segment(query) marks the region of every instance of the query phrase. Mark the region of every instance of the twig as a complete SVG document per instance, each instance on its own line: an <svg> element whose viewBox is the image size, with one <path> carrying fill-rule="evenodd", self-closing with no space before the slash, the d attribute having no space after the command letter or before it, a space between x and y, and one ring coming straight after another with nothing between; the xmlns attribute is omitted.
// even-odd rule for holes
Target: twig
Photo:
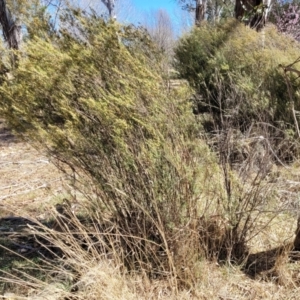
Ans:
<svg viewBox="0 0 300 300"><path fill-rule="evenodd" d="M48 186L48 184L42 184L42 185L35 188L33 188L26 190L21 193L14 193L0 197L0 201L15 196L24 195L24 194L40 189L49 187Z"/></svg>
<svg viewBox="0 0 300 300"><path fill-rule="evenodd" d="M292 87L288 78L287 73L288 72L292 72L297 74L299 79L300 75L300 71L294 68L292 68L293 65L299 62L300 62L300 56L296 61L291 64L287 66L282 66L280 63L279 67L281 67L284 71L286 84L288 89L289 99L290 97L291 109L292 112L295 125L298 136L299 139L300 137L300 132L298 123L294 107L294 100L292 94Z"/></svg>
<svg viewBox="0 0 300 300"><path fill-rule="evenodd" d="M15 184L7 186L1 187L0 186L0 191L3 190L9 189L13 187L17 187L19 188L15 189L13 194L17 193L16 192L29 185L29 184L40 183L41 180L39 179L37 180L28 181L25 183ZM54 182L61 181L63 179L63 175L62 177L48 181L49 182L42 184L48 186L52 183ZM1 197L0 199L1 201Z"/></svg>
<svg viewBox="0 0 300 300"><path fill-rule="evenodd" d="M24 164L29 164L40 163L44 163L49 164L49 160L45 160L41 159L40 160L32 161L24 161L8 162L9 161L0 162L1 165L15 164L19 165Z"/></svg>
<svg viewBox="0 0 300 300"><path fill-rule="evenodd" d="M300 181L298 181L286 180L286 183L291 184L297 185L300 184Z"/></svg>

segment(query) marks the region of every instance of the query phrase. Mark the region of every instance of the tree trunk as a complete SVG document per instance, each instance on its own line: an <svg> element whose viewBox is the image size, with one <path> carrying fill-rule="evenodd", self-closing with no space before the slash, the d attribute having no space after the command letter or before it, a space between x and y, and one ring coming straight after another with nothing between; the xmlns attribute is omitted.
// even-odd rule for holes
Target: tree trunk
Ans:
<svg viewBox="0 0 300 300"><path fill-rule="evenodd" d="M298 217L297 227L296 232L295 231L296 236L294 240L294 249L292 250L296 251L300 251L300 217Z"/></svg>
<svg viewBox="0 0 300 300"><path fill-rule="evenodd" d="M244 21L247 26L248 24L251 28L255 28L258 30L264 27L267 14L270 9L270 5L271 1L269 0L236 0L235 3L235 18L242 21L246 14L247 16L247 21Z"/></svg>
<svg viewBox="0 0 300 300"><path fill-rule="evenodd" d="M206 1L208 0L196 0L195 20L195 23L198 27L205 18L206 6Z"/></svg>
<svg viewBox="0 0 300 300"><path fill-rule="evenodd" d="M6 0L0 0L0 22L2 26L3 35L4 39L8 44L9 49L19 49L20 37L21 35L20 26L17 25L10 12L7 8L6 5Z"/></svg>
<svg viewBox="0 0 300 300"><path fill-rule="evenodd" d="M115 0L101 0L104 5L105 5L107 9L109 14L109 18L112 19L116 18L114 10L115 6Z"/></svg>

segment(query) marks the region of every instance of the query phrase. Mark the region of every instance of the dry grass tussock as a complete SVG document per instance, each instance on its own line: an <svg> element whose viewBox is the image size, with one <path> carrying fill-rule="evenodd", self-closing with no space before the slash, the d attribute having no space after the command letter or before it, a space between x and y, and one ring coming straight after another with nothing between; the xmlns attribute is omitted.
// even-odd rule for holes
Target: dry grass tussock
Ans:
<svg viewBox="0 0 300 300"><path fill-rule="evenodd" d="M170 273L162 277L150 278L146 274L129 272L123 267L121 250L117 244L114 249L106 247L110 238L115 233L111 231L104 234L99 231L99 225L86 219L81 219L65 209L62 213L52 214L55 219L52 228L37 222L36 226L28 225L29 235L38 236L36 242L43 246L40 251L43 255L41 261L33 262L30 268L37 270L38 276L24 275L25 268L20 268L12 273L1 269L1 281L5 283L3 290L4 299L54 299L146 299L266 299L298 299L300 275L300 270L298 262L291 259L289 246L274 248L249 255L248 262L241 267L230 265L221 265L216 261L211 261L200 259L195 265L191 276L193 281L190 287L178 286L175 278ZM273 229L267 228L263 234L271 233ZM100 240L106 235L107 241Z"/></svg>
<svg viewBox="0 0 300 300"><path fill-rule="evenodd" d="M162 276L152 276L138 272L128 272L124 266L124 255L130 255L130 251L126 253L122 253L122 232L116 229L108 216L105 224L94 219L95 215L89 216L83 204L76 215L68 203L56 206L58 212L49 209L47 216L50 222L36 221L26 226L26 235L16 232L17 225L11 225L9 230L13 229L13 234L7 235L3 232L1 243L2 247L8 247L17 253L9 254L9 250L1 253L14 263L10 266L1 263L1 286L3 299L146 299L298 299L300 275L298 262L291 259L289 246L293 240L296 227L296 219L291 210L283 210L293 204L283 201L280 212L273 218L265 214L266 207L262 205L258 207L262 210L260 221L255 224L256 233L248 243L249 253L248 261L239 267L230 264L220 265L212 255L211 260L199 259L192 269L181 270L181 285L173 274L167 272ZM221 218L215 217L204 221L211 225L206 228L216 233L226 230L227 223ZM17 216L40 217L40 204L36 200L30 209L15 210ZM14 153L24 147L32 157L36 157L35 151L24 143L10 142L5 150ZM282 178L279 174L275 183L271 181L267 187L267 191L277 186L289 188L284 182L291 180L287 175ZM32 199L32 194L24 193L18 202L5 202L4 208L19 202L21 208ZM224 246L216 236L205 243L216 249ZM50 198L48 207L52 206L59 198L48 189L43 192ZM282 192L281 189L273 194L275 200L268 202L269 207L278 205ZM244 197L254 189L244 184ZM8 178L13 177L14 169L5 169ZM10 237L13 246L3 243L5 237ZM13 260L15 255L24 257L16 264ZM29 177L20 177L19 184L27 182ZM294 183L290 191L295 193L297 189ZM297 173L297 163L291 172ZM57 176L58 171L48 173ZM259 193L267 192L263 189L259 189ZM184 253L188 253L187 249L180 249ZM8 214L2 210L2 217ZM34 274L27 272L34 269ZM284 168L281 173L286 174ZM222 239L222 234L217 236ZM160 251L154 253L159 255Z"/></svg>
<svg viewBox="0 0 300 300"><path fill-rule="evenodd" d="M198 272L198 277L193 290L183 289L176 291L167 279L163 280L156 279L150 280L146 276L124 273L120 265L111 259L95 257L91 257L87 260L86 253L77 251L76 257L66 259L58 264L52 271L52 279L49 278L47 283L31 278L24 281L18 280L20 285L28 286L27 295L19 295L7 292L4 295L4 299L30 299L38 300L47 299L51 300L64 299L76 299L80 300L91 299L125 299L154 299L161 300L190 299L263 299L269 300L280 299L298 299L299 289L292 280L284 283L278 284L275 279L267 281L251 279L238 269L231 266L220 266L216 263L204 261L199 261L197 266ZM290 273L289 268L281 266L281 272ZM67 269L63 267L67 265L76 269ZM74 280L74 274L76 274L76 280Z"/></svg>

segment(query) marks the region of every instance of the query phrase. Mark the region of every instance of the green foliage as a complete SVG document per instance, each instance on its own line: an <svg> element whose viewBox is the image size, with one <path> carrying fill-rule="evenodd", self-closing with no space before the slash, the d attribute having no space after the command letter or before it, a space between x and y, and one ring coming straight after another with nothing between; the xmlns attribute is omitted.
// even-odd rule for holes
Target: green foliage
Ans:
<svg viewBox="0 0 300 300"><path fill-rule="evenodd" d="M232 126L246 132L255 122L265 122L274 125L284 122L287 127L294 126L290 105L290 101L284 73L280 65L288 65L297 59L299 55L299 44L287 37L278 33L272 26L268 27L262 32L256 32L233 20L217 26L207 25L196 28L182 39L175 51L177 60L176 66L181 76L187 79L202 97L198 103L200 111L205 108L213 113L215 124L219 129L224 128L224 118L229 119ZM293 74L289 74L289 79L293 84L293 97L295 101L295 109L299 111L300 103L298 94L299 82Z"/></svg>
<svg viewBox="0 0 300 300"><path fill-rule="evenodd" d="M45 1L35 0L6 0L7 7L15 19L17 19L17 24L22 26L22 33L26 39L32 35L34 31L36 35L39 32L47 30L49 31L51 30L50 21L50 15L46 11L47 9Z"/></svg>
<svg viewBox="0 0 300 300"><path fill-rule="evenodd" d="M192 286L195 265L201 255L225 260L235 258L238 262L247 252L245 242L259 217L251 221L250 215L265 198L255 191L250 196L244 197L248 192L234 175L224 169L223 176L214 156L199 135L201 127L195 120L189 100L191 93L190 88L184 87L170 91L165 86L161 74L160 61L161 57L143 30L129 26L122 26L114 22L107 22L94 16L84 16L78 11L70 11L61 21L63 25L60 34L49 34L48 30L38 32L27 41L19 55L18 67L11 70L9 75L3 75L0 90L0 112L15 130L45 149L58 165L72 176L74 186L89 200L86 218L93 225L92 234L84 232L88 229L75 218L66 218L69 228L59 227L70 235L73 230L78 233L71 238L78 239L75 250L63 240L56 241L66 256L74 257L83 244L92 252L102 255L113 253L115 259L130 270L142 269L147 275L166 275ZM206 88L226 76L233 82L238 79L237 72L230 74L231 67L240 68L225 47L236 23L230 22L211 33L208 25L194 31L204 30L204 37L212 41L201 48L198 54L207 58L197 70L191 67L193 59L185 70L194 86L209 92ZM197 50L202 40L198 37L192 47ZM243 93L255 88L247 86ZM221 53L216 50L221 47L225 50ZM92 256L84 251L88 260ZM190 44L186 36L186 47ZM221 181L225 176L225 186ZM219 92L216 86L214 92Z"/></svg>
<svg viewBox="0 0 300 300"><path fill-rule="evenodd" d="M71 28L62 30L59 36L49 38L36 36L26 43L23 56L20 55L18 68L11 71L10 79L3 77L3 83L0 89L1 99L1 113L14 129L46 148L49 155L66 164L79 176L81 182L86 181L85 189L89 191L90 204L101 225L108 216L114 222L112 238L107 241L108 246L116 247L116 243L121 243L123 250L119 252L129 269L136 269L137 262L148 272L169 272L176 273L174 268L182 269L182 264L193 265L198 255L198 246L188 249L179 245L193 242L197 243L196 220L200 213L199 197L203 190L202 183L209 178L217 167L207 147L198 137L199 127L194 120L188 100L191 92L186 88L168 92L160 75L160 57L144 32L131 26L122 26L114 22L106 22L95 17L87 17L72 11L63 21L76 21ZM177 249L174 258L170 253L172 248ZM173 237L180 234L184 235L180 241ZM159 249L168 256L157 255ZM204 190L208 191L212 184L208 183ZM159 246L154 252L153 245Z"/></svg>
<svg viewBox="0 0 300 300"><path fill-rule="evenodd" d="M231 21L226 23L221 23L214 26L208 23L204 24L200 27L194 27L191 32L182 37L178 45L175 50L175 59L176 57L175 67L179 72L181 77L187 79L194 88L199 88L203 80L210 76L213 71L210 61L215 55L218 50L228 38L228 37L237 25L236 21Z"/></svg>

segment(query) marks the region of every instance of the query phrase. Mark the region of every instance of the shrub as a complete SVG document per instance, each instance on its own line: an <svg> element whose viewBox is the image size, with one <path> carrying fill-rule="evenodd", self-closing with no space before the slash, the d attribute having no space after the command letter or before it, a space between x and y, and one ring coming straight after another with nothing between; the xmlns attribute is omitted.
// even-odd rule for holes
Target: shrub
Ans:
<svg viewBox="0 0 300 300"><path fill-rule="evenodd" d="M256 32L232 20L225 25L215 26L206 25L192 30L189 34L182 38L175 52L177 60L176 66L182 78L187 78L198 94L196 104L198 112L208 112L212 114L214 123L213 128L222 131L229 127L237 129L244 133L255 135L263 134L266 138L273 134L275 140L284 140L289 144L287 130L295 130L291 104L284 74L280 65L285 66L296 60L299 52L299 45L292 39L277 32L274 27L269 26L262 32ZM289 81L293 84L293 95L296 111L300 108L299 96L297 91L299 84L294 74L288 74ZM261 124L270 124L270 128L266 131L262 129ZM272 146L278 146L278 142L271 142ZM294 155L298 153L294 146ZM278 156L281 151L276 149ZM251 131L255 126L256 132Z"/></svg>
<svg viewBox="0 0 300 300"><path fill-rule="evenodd" d="M188 99L191 94L186 87L169 93L160 75L159 56L143 31L98 19L72 14L75 25L53 39L36 37L27 43L17 69L12 70L9 81L4 76L0 94L2 98L1 113L10 123L13 128L44 148L57 164L72 176L74 183L90 201L87 215L96 224L95 237L103 253L113 253L130 270L142 270L152 276L174 275L174 278L181 278L182 266L192 267L199 256L199 237L197 233L197 221L202 207L199 203L200 196L215 186L209 181L217 167L213 156L203 141L199 140L199 125L195 122ZM71 17L66 15L65 22Z"/></svg>
<svg viewBox="0 0 300 300"><path fill-rule="evenodd" d="M132 272L139 271L151 278L162 277L170 278L170 286L175 290L180 282L190 287L195 281L197 263L201 257L240 262L247 254L246 241L258 234L255 226L264 213L267 189L258 184L249 187L227 168L226 160L220 169L215 156L201 137L201 125L196 122L189 102L190 90L185 87L170 91L164 86L159 67L160 57L144 32L131 26L127 27L93 17L86 17L77 12L65 17L63 31L57 36L35 37L26 43L17 68L11 70L9 76L2 75L0 111L14 129L47 151L57 165L71 176L73 185L88 201L81 217L74 215L69 207L61 210L55 226L62 234L48 228L33 233L44 241L50 241L49 250L59 248L64 254L63 266L67 272L87 271L91 265L87 263L83 269L84 260L96 262L110 257L120 267ZM234 23L229 23L222 34L224 42L228 33ZM222 142L225 146L229 144L230 136ZM215 62L211 56L208 66L213 66ZM211 74L217 74L212 67ZM209 71L204 78L209 78Z"/></svg>
<svg viewBox="0 0 300 300"><path fill-rule="evenodd" d="M274 26L269 26L262 32L257 32L231 19L224 24L214 26L206 24L194 29L181 39L175 51L175 65L181 77L187 79L195 90L194 109L198 119L208 133L208 142L216 153L223 173L222 177L224 192L218 212L223 212L202 220L201 238L204 245L217 249L213 254L222 260L229 257L240 261L247 253L246 243L259 232L258 219L267 223L279 214L279 202L270 209L273 196L269 186L264 180L271 171L273 163L283 164L294 159L299 155L299 144L297 140L297 124L293 115L294 109L299 110L299 82L296 76L298 72L291 73L285 72L283 66L291 65L299 56L299 44L290 38L278 33ZM273 214L266 214L267 207L271 210ZM296 72L300 66L293 64ZM291 91L292 97L288 96ZM289 88L287 82L291 83Z"/></svg>

